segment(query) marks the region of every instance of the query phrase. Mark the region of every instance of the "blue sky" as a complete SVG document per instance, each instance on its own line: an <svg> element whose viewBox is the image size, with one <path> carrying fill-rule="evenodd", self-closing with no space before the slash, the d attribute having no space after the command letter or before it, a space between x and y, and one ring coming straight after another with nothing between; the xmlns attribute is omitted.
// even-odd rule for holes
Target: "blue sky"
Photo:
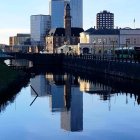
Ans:
<svg viewBox="0 0 140 140"><path fill-rule="evenodd" d="M16 35L16 33L29 33L30 31L30 15L37 14L48 14L49 8L49 0L5 0L3 1L1 0L0 7L0 19L1 17L0 26L0 43L4 43L8 44L9 35L10 36ZM128 0L83 0L83 8L84 16L83 14L84 22L84 29L87 29L96 25L96 13L97 13L103 10L107 10L114 13L115 19L115 27L134 27L134 23L133 22L135 17L135 26L136 28L140 28L140 0L132 0L134 1Z"/></svg>

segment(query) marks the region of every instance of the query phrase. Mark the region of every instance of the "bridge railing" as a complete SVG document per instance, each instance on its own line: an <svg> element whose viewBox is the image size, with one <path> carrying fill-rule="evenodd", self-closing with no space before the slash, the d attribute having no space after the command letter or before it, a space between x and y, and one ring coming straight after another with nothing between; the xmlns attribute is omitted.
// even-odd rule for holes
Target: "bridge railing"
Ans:
<svg viewBox="0 0 140 140"><path fill-rule="evenodd" d="M103 55L105 56L99 55L65 55L65 58L78 59L89 60L104 61L120 62L131 63L140 63L140 60L135 58L129 57L131 58L118 58L118 57Z"/></svg>
<svg viewBox="0 0 140 140"><path fill-rule="evenodd" d="M46 59L46 57L54 60L58 60L63 61L63 59L77 59L93 61L93 60L96 61L108 61L117 62L132 63L138 63L138 64L140 63L140 59L135 58L131 57L127 58L120 58L116 56L110 55L90 55L92 54L88 55L77 55L67 54L69 55L61 54L56 54L58 53L50 54L46 54L32 53L34 54L30 53L32 54L28 53L9 53L7 54L16 58L20 57L19 58L31 59L35 60L39 58L42 59L40 58L44 59L44 56ZM47 58L46 60L48 60Z"/></svg>

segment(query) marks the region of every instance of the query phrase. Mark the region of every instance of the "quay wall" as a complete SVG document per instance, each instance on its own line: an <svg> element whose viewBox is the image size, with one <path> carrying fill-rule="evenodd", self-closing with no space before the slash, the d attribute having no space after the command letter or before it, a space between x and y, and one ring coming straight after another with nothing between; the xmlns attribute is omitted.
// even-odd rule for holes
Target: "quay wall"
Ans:
<svg viewBox="0 0 140 140"><path fill-rule="evenodd" d="M87 73L91 74L93 73L104 74L113 76L126 78L131 79L140 80L140 65L139 63L119 61L107 60L108 59L103 60L95 59L88 59L77 57L71 57L66 56L63 60L63 66L68 69L72 70L76 70L80 72L85 72L85 74Z"/></svg>
<svg viewBox="0 0 140 140"><path fill-rule="evenodd" d="M140 80L140 62L136 62L135 60L125 60L119 59L121 60L111 59L107 59L99 57L91 56L93 55L85 56L76 56L72 55L56 54L32 54L14 53L11 55L15 57L15 59L24 59L31 60L33 63L33 65L44 65L49 67L50 66L57 66L58 70L59 69L63 67L67 69L74 70L90 74L95 73L95 72L101 75L102 74L110 75L120 77L131 79Z"/></svg>

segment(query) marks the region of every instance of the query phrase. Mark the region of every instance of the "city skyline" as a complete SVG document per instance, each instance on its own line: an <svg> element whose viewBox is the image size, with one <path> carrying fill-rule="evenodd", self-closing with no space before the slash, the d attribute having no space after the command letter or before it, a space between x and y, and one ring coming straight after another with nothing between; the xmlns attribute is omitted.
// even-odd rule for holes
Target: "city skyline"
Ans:
<svg viewBox="0 0 140 140"><path fill-rule="evenodd" d="M4 43L8 44L9 36L13 36L17 33L29 33L30 31L30 16L36 14L49 14L49 0L32 0L28 1L28 5L26 1L27 0L21 1L17 1L19 0L10 1L6 0L2 2L0 6L1 10L0 17L3 19L0 23L0 43ZM129 1L129 2L125 0L123 1L117 0L111 1L113 0L109 0L104 3L104 0L83 0L83 27L85 30L91 27L97 26L96 25L96 14L101 11L106 10L111 12L114 13L115 26L113 27L128 27L135 28L133 27L139 28L140 26L139 10L138 6L140 2L137 0ZM135 24L134 26L134 22L135 20ZM130 8L125 8L128 7Z"/></svg>

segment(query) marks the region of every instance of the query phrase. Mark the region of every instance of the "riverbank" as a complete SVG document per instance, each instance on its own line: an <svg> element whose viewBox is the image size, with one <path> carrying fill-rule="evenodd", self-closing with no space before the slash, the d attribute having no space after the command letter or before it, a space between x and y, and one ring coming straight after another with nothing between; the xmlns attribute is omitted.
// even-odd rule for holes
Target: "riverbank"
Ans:
<svg viewBox="0 0 140 140"><path fill-rule="evenodd" d="M15 86L16 85L20 83L22 81L23 81L26 76L26 73L20 71L16 71L10 68L1 61L0 62L0 94L4 92L6 90L8 89L6 88L13 88L10 90L13 90Z"/></svg>
<svg viewBox="0 0 140 140"><path fill-rule="evenodd" d="M22 87L26 87L28 84L30 77L29 75L22 71L17 71L10 68L1 61L0 62L0 112L5 110L6 106L11 103L14 102L15 99L17 94L19 93L22 88Z"/></svg>

